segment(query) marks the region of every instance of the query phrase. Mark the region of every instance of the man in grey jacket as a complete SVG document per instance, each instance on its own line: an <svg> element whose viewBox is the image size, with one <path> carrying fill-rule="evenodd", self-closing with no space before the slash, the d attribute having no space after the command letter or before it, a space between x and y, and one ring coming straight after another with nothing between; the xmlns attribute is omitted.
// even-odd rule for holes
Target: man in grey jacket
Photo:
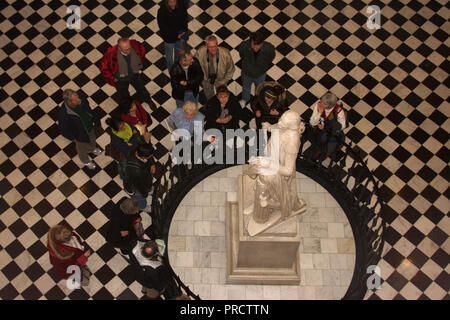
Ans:
<svg viewBox="0 0 450 320"><path fill-rule="evenodd" d="M275 56L275 49L273 45L264 41L264 38L261 32L258 31L251 33L249 40L242 43L238 48L239 53L242 60L242 72L243 90L241 104L242 108L250 99L251 84L255 83L255 91L259 84L265 81L267 71L269 70L272 65L273 60Z"/></svg>
<svg viewBox="0 0 450 320"><path fill-rule="evenodd" d="M205 39L205 45L198 49L195 55L201 66L204 77L202 82L202 86L207 100L211 99L215 95L214 88L218 88L222 85L227 85L232 78L235 70L234 62L228 49L223 47L219 47L216 36L210 35Z"/></svg>

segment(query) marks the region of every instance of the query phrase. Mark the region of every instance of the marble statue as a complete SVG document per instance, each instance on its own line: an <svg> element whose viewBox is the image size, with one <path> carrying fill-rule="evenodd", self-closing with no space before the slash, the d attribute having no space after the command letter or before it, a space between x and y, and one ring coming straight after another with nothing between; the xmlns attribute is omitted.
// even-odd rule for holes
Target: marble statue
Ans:
<svg viewBox="0 0 450 320"><path fill-rule="evenodd" d="M281 117L277 124L271 125L268 123L262 123L263 129L266 129L272 133L267 145L266 156L250 159L250 165L248 171L244 173L255 181L253 188L254 192L253 203L244 209L244 214L252 214L247 229L250 235L255 235L289 218L300 214L306 212L306 205L305 201L297 196L295 184L296 182L296 159L298 154L300 143L300 138L305 129L304 124L300 121L300 116L296 111L288 110Z"/></svg>

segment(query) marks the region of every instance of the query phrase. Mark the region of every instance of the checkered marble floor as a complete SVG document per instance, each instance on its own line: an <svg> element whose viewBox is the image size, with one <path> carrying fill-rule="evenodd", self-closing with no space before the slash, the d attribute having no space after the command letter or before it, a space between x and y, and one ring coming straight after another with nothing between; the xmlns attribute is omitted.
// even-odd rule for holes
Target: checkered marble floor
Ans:
<svg viewBox="0 0 450 320"><path fill-rule="evenodd" d="M388 205L383 217L388 223L384 256L380 264L383 281L381 290L367 292L367 299L448 299L450 286L449 271L450 234L449 209L449 76L449 2L441 0L372 1L381 8L381 30L368 30L365 1L336 0L332 1L230 0L204 1L190 0L189 46L197 48L208 33L215 33L230 50L237 67L230 90L240 93L240 65L236 46L252 31L261 28L277 51L275 63L267 75L286 86L291 107L306 117L311 113L311 107L324 92L331 90L341 97L347 109L351 125L345 135L367 155L368 165L383 184L382 193ZM69 30L66 25L68 1L6 1L0 4L0 299L135 299L141 297L140 286L134 282L126 263L104 240L103 236L112 206L124 195L115 164L105 156L96 157L98 168L93 171L81 168L74 145L59 135L56 122L58 107L61 103L61 88L81 89L89 95L91 104L103 118L116 107L115 90L104 83L98 67L103 52L121 36L128 36L144 42L147 49L145 71L147 87L159 107L152 115L154 119L152 130L158 159L163 160L170 143L167 130L160 124L175 107L163 54L163 43L155 31L158 5L151 1L83 1L81 8L82 21L80 30ZM94 273L88 290L67 291L50 266L45 244L48 227L63 221L72 226L95 252L89 260L89 266ZM97 141L102 148L109 142L105 134Z"/></svg>

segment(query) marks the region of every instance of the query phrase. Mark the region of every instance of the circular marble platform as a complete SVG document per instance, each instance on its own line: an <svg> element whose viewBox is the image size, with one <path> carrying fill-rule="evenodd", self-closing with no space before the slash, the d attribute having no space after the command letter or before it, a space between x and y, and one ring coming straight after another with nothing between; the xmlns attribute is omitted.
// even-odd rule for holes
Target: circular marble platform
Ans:
<svg viewBox="0 0 450 320"><path fill-rule="evenodd" d="M225 206L227 201L237 201L237 176L242 173L243 166L237 166L217 172L197 184L185 197L178 207L171 224L168 245L170 262L175 271L186 285L203 299L226 299L230 300L261 299L279 299L286 300L309 299L340 299L344 296L351 281L355 264L355 245L350 225L341 207L328 192L313 180L297 172L297 191L300 197L307 201L308 211L300 217L296 218L301 236L300 250L301 282L299 286L283 285L236 285L226 284Z"/></svg>

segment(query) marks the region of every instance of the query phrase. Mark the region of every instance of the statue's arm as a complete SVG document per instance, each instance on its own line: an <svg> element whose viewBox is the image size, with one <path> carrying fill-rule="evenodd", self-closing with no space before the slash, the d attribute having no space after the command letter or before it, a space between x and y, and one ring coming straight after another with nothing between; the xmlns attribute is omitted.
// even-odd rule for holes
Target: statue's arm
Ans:
<svg viewBox="0 0 450 320"><path fill-rule="evenodd" d="M293 152L295 153L286 153L284 166L280 164L278 171L279 174L285 176L290 176L294 173L296 166L296 160L298 152Z"/></svg>
<svg viewBox="0 0 450 320"><path fill-rule="evenodd" d="M269 132L273 129L279 128L277 126L278 123L271 125L271 124L267 122L263 122L262 125L262 129L265 129L269 131Z"/></svg>

